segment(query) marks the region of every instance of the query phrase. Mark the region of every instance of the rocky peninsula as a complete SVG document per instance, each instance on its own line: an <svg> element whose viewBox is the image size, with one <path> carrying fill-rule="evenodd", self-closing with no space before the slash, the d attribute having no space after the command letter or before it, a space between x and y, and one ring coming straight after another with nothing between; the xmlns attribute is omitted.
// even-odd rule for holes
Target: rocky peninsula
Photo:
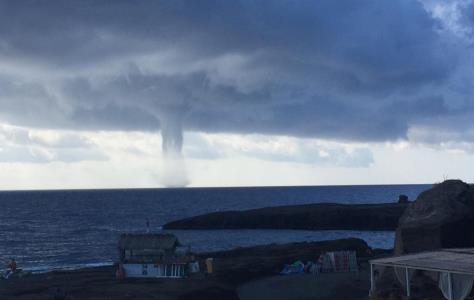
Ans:
<svg viewBox="0 0 474 300"><path fill-rule="evenodd" d="M359 204L317 203L319 204L313 204L271 207L240 211L230 211L216 212L174 221L168 223L163 226L164 229L291 229L314 230L394 230L397 228L399 219L407 207L408 203Z"/></svg>

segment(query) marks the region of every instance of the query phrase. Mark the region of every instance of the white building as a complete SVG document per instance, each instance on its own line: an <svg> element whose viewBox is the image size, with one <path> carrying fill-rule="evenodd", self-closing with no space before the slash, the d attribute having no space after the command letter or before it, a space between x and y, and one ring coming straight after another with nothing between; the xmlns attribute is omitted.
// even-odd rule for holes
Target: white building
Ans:
<svg viewBox="0 0 474 300"><path fill-rule="evenodd" d="M186 276L187 270L187 265L189 261L186 248L180 247L179 241L174 235L165 233L157 234L125 234L121 235L118 245L120 264L126 278L181 278Z"/></svg>

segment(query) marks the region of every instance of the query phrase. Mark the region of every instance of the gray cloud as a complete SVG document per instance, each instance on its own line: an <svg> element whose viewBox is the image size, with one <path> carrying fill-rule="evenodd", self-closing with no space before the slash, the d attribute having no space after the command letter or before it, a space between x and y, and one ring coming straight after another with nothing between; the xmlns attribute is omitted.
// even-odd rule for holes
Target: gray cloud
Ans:
<svg viewBox="0 0 474 300"><path fill-rule="evenodd" d="M353 168L358 167L369 167L374 161L373 154L369 149L360 147L350 152L342 147L337 147L333 148L327 147L322 147L306 146L302 145L297 153L287 153L283 152L277 153L270 153L266 151L258 151L250 153L250 156L264 160L284 162L292 162L305 164L309 164L317 166L328 166L349 167Z"/></svg>
<svg viewBox="0 0 474 300"><path fill-rule="evenodd" d="M410 127L416 126L471 129L474 125L468 116L473 112L471 87L463 90L466 100L455 108L448 105L464 86L463 82L453 82L454 74L459 74L458 66L466 63L458 54L470 51L469 46L461 41L447 41L440 33L441 24L416 1L364 1L139 1L0 1L0 118L14 124L52 128L95 129L158 130L171 111L180 113L184 130L216 132L260 133L361 141L382 141L406 138Z"/></svg>
<svg viewBox="0 0 474 300"><path fill-rule="evenodd" d="M0 126L0 162L35 163L62 162L97 161L103 161L109 158L89 140L79 135L68 133L57 134L53 136L44 133L40 134L21 128Z"/></svg>

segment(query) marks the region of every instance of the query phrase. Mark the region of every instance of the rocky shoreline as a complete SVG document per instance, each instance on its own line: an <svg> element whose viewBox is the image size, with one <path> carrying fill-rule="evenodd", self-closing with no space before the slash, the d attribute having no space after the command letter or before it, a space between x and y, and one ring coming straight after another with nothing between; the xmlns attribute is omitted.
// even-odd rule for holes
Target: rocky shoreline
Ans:
<svg viewBox="0 0 474 300"><path fill-rule="evenodd" d="M241 211L230 211L216 212L174 221L168 223L163 226L164 229L294 229L317 230L394 230L397 228L399 219L408 206L406 203L360 204L318 203L314 204L271 207Z"/></svg>
<svg viewBox="0 0 474 300"><path fill-rule="evenodd" d="M274 278L285 264L291 263L296 260L315 260L319 254L326 251L349 250L356 250L361 263L372 257L373 253L363 240L352 238L329 241L293 243L278 245L274 244L251 247L239 248L232 250L197 254L198 259L202 260L208 257L214 257L215 271L212 276L193 276L189 278L177 280L170 279L136 280L119 281L115 279L113 266L92 268L71 271L58 271L42 274L35 274L9 280L0 280L0 299L51 299L51 292L58 288L67 293L70 299L212 299L239 299L238 290L242 285L266 278ZM362 279L366 285L369 278L362 273ZM347 279L341 279L340 284L347 284ZM366 287L357 292L366 294ZM313 280L308 282L314 284ZM335 284L334 289L339 285Z"/></svg>

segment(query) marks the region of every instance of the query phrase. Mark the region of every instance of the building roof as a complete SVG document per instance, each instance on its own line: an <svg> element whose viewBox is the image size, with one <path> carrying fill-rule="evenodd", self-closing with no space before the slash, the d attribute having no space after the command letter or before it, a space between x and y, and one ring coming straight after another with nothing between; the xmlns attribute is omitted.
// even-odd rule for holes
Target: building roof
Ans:
<svg viewBox="0 0 474 300"><path fill-rule="evenodd" d="M430 271L445 272L474 275L474 248L465 248L463 249L442 249L442 250L405 255L386 258L371 260L370 263L376 265L380 265L396 267L403 267L411 269L426 270Z"/></svg>
<svg viewBox="0 0 474 300"><path fill-rule="evenodd" d="M179 244L178 240L174 235L166 233L162 233L158 234L121 234L118 244L119 249L156 249L167 250L172 249Z"/></svg>

